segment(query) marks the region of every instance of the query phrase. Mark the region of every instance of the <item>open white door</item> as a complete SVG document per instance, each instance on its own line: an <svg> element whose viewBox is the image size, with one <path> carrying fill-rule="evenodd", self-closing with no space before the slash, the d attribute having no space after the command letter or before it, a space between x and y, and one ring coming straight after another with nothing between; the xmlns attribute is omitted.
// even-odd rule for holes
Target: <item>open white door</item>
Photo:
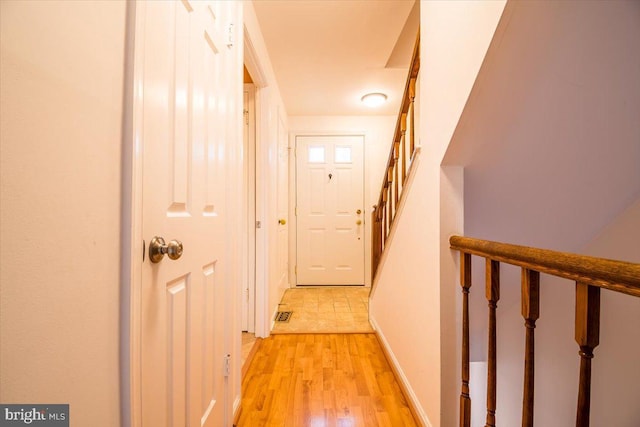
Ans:
<svg viewBox="0 0 640 427"><path fill-rule="evenodd" d="M297 285L364 285L364 240L365 220L364 207L363 136L296 136L296 149L297 244Z"/></svg>
<svg viewBox="0 0 640 427"><path fill-rule="evenodd" d="M238 6L233 2L182 1L137 2L136 11L135 85L136 145L142 154L142 200L141 227L146 246L146 254L141 270L139 372L140 386L140 407L132 408L142 426L219 426L231 424L226 376L226 355L233 312L232 292L228 290L231 275L226 228L236 218L230 218L228 191L233 191L226 181L230 147L238 142L239 112L233 109L241 104L240 93L233 85L239 80L240 71L233 48L227 45L230 24L238 18ZM151 256L152 237L164 238L169 253L153 262ZM183 245L181 257L178 245L174 239Z"/></svg>
<svg viewBox="0 0 640 427"><path fill-rule="evenodd" d="M289 286L289 273L288 228L289 172L289 157L288 134L279 111L278 118L278 152L277 175L277 213L278 217L277 236L277 268L278 286L282 293Z"/></svg>
<svg viewBox="0 0 640 427"><path fill-rule="evenodd" d="M243 94L243 144L245 156L244 175L245 182L243 186L247 215L246 219L247 237L244 247L246 263L244 273L241 308L241 331L255 333L255 301L256 269L256 155L255 90L254 84L245 84Z"/></svg>

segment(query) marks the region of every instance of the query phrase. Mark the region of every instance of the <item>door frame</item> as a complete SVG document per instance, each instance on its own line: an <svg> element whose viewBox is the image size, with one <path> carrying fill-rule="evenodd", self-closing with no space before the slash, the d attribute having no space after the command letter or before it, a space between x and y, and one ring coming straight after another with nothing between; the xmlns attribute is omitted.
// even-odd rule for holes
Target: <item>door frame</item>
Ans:
<svg viewBox="0 0 640 427"><path fill-rule="evenodd" d="M120 276L120 377L121 423L123 427L141 427L141 411L135 411L141 407L141 386L140 382L141 362L140 334L141 326L141 291L142 271L141 254L145 251L142 234L142 163L140 131L142 127L142 110L141 93L136 89L144 77L141 68L134 66L144 58L142 37L135 38L136 30L144 31L144 14L139 12L144 5L134 2L127 2L125 30L125 63L123 93L123 103L121 191Z"/></svg>
<svg viewBox="0 0 640 427"><path fill-rule="evenodd" d="M248 93L247 103L244 107L247 116L248 134L244 146L245 153L243 157L244 167L244 210L243 215L247 236L243 240L243 279L242 298L244 298L245 283L248 290L248 297L246 319L242 319L242 322L247 321L247 332L255 334L256 324L256 246L257 239L256 218L256 123L256 83L244 83L244 91ZM243 311L242 316L246 316Z"/></svg>
<svg viewBox="0 0 640 427"><path fill-rule="evenodd" d="M255 228L255 264L253 268L255 272L255 289L254 293L255 315L255 325L254 332L257 338L265 338L269 336L270 330L268 307L269 294L268 289L268 239L269 225L266 220L268 216L264 184L268 181L269 166L268 161L268 141L264 141L269 134L269 122L264 110L263 105L268 97L268 81L256 49L252 41L250 34L245 25L243 25L244 53L244 64L252 78L254 86L255 130L255 220L261 222L261 228ZM245 230L247 240L249 230ZM246 165L246 155L244 160Z"/></svg>
<svg viewBox="0 0 640 427"><path fill-rule="evenodd" d="M298 285L297 270L297 218L296 211L298 202L297 199L297 186L298 182L297 169L297 137L312 137L325 136L329 137L350 136L361 136L363 140L363 201L364 205L363 209L364 235L364 287L370 287L370 256L368 256L368 250L370 247L370 213L367 208L366 204L369 199L368 195L369 189L368 181L367 156L367 150L366 145L368 138L367 132L363 131L293 131L289 133L289 142L294 154L289 159L289 191L290 205L289 216L290 220L289 237L289 273L291 288L306 287L303 285Z"/></svg>

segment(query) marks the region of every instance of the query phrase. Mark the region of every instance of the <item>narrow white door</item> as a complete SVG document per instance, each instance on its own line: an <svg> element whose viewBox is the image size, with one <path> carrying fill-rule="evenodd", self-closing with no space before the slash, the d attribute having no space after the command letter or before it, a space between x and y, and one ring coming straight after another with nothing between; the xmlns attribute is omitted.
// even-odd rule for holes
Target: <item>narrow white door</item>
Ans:
<svg viewBox="0 0 640 427"><path fill-rule="evenodd" d="M243 101L243 137L245 182L243 187L247 214L246 218L247 236L244 246L246 264L244 273L241 309L241 329L251 333L255 332L255 294L256 272L256 167L255 118L255 86L251 84L244 84Z"/></svg>
<svg viewBox="0 0 640 427"><path fill-rule="evenodd" d="M364 285L364 209L363 136L296 136L297 164L297 285Z"/></svg>
<svg viewBox="0 0 640 427"><path fill-rule="evenodd" d="M277 190L277 212L278 216L277 239L277 267L278 287L282 292L289 287L288 270L289 263L288 238L288 213L289 179L289 159L288 136L280 111L278 117L278 139Z"/></svg>
<svg viewBox="0 0 640 427"><path fill-rule="evenodd" d="M134 107L139 114L140 128L136 139L143 153L142 231L147 250L142 268L140 353L141 423L142 427L195 426L215 427L230 424L225 382L225 331L231 326L231 313L225 311L232 302L227 291L229 270L225 229L229 221L227 190L230 186L225 180L229 146L237 144L240 113L234 110L241 104L239 86L240 68L235 65L237 55L226 44L228 25L238 16L234 2L208 2L183 0L138 2L136 8L136 82ZM183 244L183 253L178 259L170 259L169 254L152 263L149 250L154 236L163 237L171 252L173 239Z"/></svg>

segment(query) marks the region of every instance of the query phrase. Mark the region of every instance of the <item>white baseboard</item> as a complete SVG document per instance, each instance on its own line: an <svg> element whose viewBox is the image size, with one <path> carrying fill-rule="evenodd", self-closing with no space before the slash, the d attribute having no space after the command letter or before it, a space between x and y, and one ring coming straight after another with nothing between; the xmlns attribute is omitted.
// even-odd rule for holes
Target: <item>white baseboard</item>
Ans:
<svg viewBox="0 0 640 427"><path fill-rule="evenodd" d="M376 321L374 317L370 316L370 322L378 337L390 362L398 380L401 384L402 389L406 392L408 398L415 411L415 415L419 417L418 421L425 427L432 427L432 426L408 380L383 333Z"/></svg>

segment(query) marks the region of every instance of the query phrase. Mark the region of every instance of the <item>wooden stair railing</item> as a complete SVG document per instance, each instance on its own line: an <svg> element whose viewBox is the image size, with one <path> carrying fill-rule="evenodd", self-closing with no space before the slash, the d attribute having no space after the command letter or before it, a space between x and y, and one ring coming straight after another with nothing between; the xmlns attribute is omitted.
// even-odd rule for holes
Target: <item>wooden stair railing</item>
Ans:
<svg viewBox="0 0 640 427"><path fill-rule="evenodd" d="M486 259L486 294L489 305L489 325L487 399L486 426L495 426L496 395L496 304L499 298L499 270L501 262L521 267L521 308L526 328L524 366L524 383L522 417L522 427L533 427L534 401L535 323L539 316L539 296L540 272L571 280L576 281L575 338L579 347L580 363L579 386L576 421L576 427L588 427L590 412L591 366L594 348L599 344L600 310L600 292L602 288L640 298L640 264L605 259L488 241L458 236L450 237L450 248L460 252L461 285L463 294L462 321L462 388L460 400L460 427L470 427L471 401L469 395L469 296L471 285L471 260L472 254Z"/></svg>
<svg viewBox="0 0 640 427"><path fill-rule="evenodd" d="M415 109L416 83L420 66L419 51L420 34L418 32L407 79L389 155L377 204L373 206L372 217L372 282L376 275L377 269L388 239L400 203L404 194L403 190L412 166L416 151L415 136Z"/></svg>

